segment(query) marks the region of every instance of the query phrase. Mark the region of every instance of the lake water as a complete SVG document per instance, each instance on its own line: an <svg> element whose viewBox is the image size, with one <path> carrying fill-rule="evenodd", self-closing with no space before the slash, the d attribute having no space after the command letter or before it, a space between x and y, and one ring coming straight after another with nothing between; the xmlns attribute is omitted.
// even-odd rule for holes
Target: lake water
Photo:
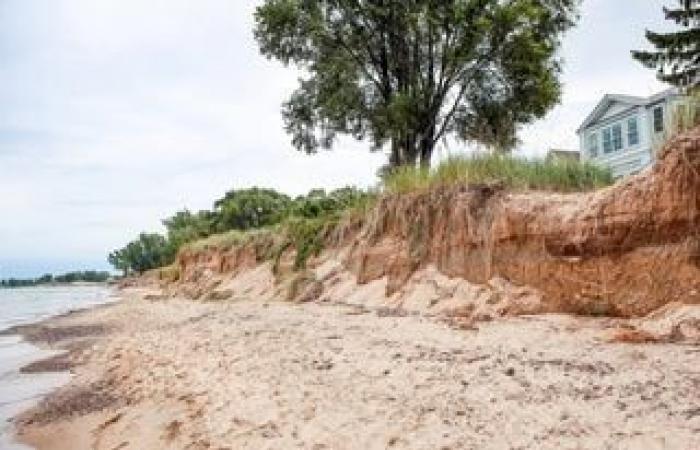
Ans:
<svg viewBox="0 0 700 450"><path fill-rule="evenodd" d="M0 336L0 450L25 450L28 448L12 442L12 428L9 419L30 406L52 390L68 381L71 376L67 373L39 374L26 375L18 373L21 367L33 361L51 356L53 352L42 350L24 341L18 336ZM106 286L71 286L41 287L14 289L0 289L0 331L14 326L28 324L39 321L74 310L111 302L112 291Z"/></svg>

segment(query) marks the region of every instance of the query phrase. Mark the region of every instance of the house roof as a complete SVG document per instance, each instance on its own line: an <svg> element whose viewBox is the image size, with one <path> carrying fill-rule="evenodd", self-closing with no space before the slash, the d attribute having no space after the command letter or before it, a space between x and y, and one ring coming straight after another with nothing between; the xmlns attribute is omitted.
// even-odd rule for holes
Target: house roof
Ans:
<svg viewBox="0 0 700 450"><path fill-rule="evenodd" d="M640 106L647 106L669 97L680 94L677 88L671 88L648 97L642 97L617 94L606 94L593 110L586 118L576 132L579 133L600 118L612 103L617 103L626 104L631 107Z"/></svg>

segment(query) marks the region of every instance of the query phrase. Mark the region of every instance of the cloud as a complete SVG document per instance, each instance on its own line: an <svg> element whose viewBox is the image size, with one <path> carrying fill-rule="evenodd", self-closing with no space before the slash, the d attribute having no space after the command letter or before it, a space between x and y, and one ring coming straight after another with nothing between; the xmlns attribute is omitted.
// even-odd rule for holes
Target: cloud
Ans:
<svg viewBox="0 0 700 450"><path fill-rule="evenodd" d="M149 0L59 0L51 1L3 0L0 4L0 206L0 260L27 261L53 261L93 264L141 230L160 230L160 220L180 208L205 209L228 189L264 184L296 195L317 186L330 188L349 184L370 185L386 156L366 151L367 145L343 138L336 151L306 157L292 149L283 129L279 106L295 87L298 73L260 56L252 35L254 0ZM575 128L604 92L649 93L660 88L652 73L629 59L629 50L643 44L643 28L661 25L661 2L640 2L632 8L622 2L586 0L580 27L565 38L564 102L543 120L523 130L523 153L540 154L550 147L577 147ZM450 145L450 153L463 149Z"/></svg>

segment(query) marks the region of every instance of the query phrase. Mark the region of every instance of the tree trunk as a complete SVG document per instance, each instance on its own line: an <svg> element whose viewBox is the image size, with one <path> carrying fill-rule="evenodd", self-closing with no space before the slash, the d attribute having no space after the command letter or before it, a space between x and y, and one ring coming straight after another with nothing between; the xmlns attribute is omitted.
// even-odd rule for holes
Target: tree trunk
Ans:
<svg viewBox="0 0 700 450"><path fill-rule="evenodd" d="M430 125L424 133L419 143L420 147L420 163L422 168L426 169L430 168L431 164L432 156L436 145L435 140L436 127L434 125Z"/></svg>
<svg viewBox="0 0 700 450"><path fill-rule="evenodd" d="M426 169L430 168L432 156L435 148L434 138L432 133L434 133L434 127L426 135L419 139L415 133L407 133L403 136L392 139L391 144L391 152L389 162L392 167L409 166L415 167L417 163L420 163L420 167Z"/></svg>
<svg viewBox="0 0 700 450"><path fill-rule="evenodd" d="M425 142L425 141L421 143L420 159L420 163L421 167L425 169L429 169L431 165L432 156L434 149L434 144L431 142Z"/></svg>
<svg viewBox="0 0 700 450"><path fill-rule="evenodd" d="M420 151L415 133L407 132L404 138L405 160L405 164L410 166L415 167L417 161L420 155L419 156Z"/></svg>

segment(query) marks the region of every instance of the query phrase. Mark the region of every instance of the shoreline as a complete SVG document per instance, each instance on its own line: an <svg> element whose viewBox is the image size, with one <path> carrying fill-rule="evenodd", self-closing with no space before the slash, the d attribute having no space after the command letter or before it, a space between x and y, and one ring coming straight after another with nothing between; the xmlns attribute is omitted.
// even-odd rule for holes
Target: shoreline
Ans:
<svg viewBox="0 0 700 450"><path fill-rule="evenodd" d="M69 384L53 392L38 405L17 417L18 440L39 450L138 449L315 448L319 449L454 448L652 448L687 450L700 447L699 375L696 370L700 347L680 344L614 344L602 338L615 321L556 315L501 319L463 330L424 315L386 314L386 310L339 304L295 305L278 301L242 300L234 302L202 303L178 299L157 300L143 290L125 290L116 304L48 320L42 326L53 329L54 346L89 342L71 353L68 361L74 374Z"/></svg>
<svg viewBox="0 0 700 450"><path fill-rule="evenodd" d="M113 295L104 295L105 302L69 308L63 312L52 315L49 311L45 317L6 327L0 331L4 351L3 362L9 365L2 374L4 389L0 396L0 418L3 422L0 426L0 448L28 449L16 440L16 419L61 387L69 384L72 376L71 371L76 366L74 356L79 350L77 345L61 345L61 342L78 337L79 330L54 329L51 325L62 320L67 320L103 308L108 308L114 304Z"/></svg>

